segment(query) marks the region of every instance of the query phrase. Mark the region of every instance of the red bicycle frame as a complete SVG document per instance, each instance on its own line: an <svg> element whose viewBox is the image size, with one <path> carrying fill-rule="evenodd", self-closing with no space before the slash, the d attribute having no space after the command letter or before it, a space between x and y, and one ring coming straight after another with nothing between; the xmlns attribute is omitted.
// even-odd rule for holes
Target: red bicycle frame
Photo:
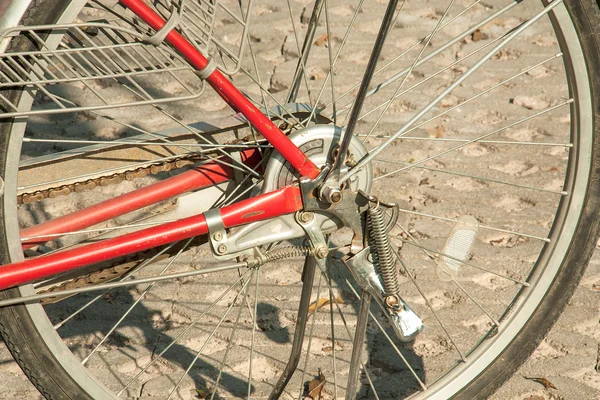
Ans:
<svg viewBox="0 0 600 400"><path fill-rule="evenodd" d="M97 242L3 266L0 269L0 290L28 283L108 259L114 258L207 233L208 229L204 216L200 214L191 217ZM157 202L186 192L226 181L232 177L232 169L213 162L149 186L96 205L26 229L21 232L23 248L29 248L57 237L62 232L82 229ZM314 179L321 171L278 127L243 95L219 70L215 69L205 80L227 103L232 109L244 115L249 122L301 175ZM288 186L270 193L263 194L219 209L225 228L230 228L295 212L303 208L299 187ZM171 30L164 40L200 72L209 65L209 60L202 54L191 43L175 30ZM159 31L166 24L165 20L141 0L119 0L123 4L155 30ZM242 151L242 162L251 167L257 166L261 155L255 150Z"/></svg>

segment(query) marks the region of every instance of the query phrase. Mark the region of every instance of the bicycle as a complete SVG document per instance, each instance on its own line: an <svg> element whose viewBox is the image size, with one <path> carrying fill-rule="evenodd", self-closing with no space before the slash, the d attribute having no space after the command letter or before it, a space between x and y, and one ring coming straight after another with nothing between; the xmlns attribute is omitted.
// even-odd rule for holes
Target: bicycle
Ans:
<svg viewBox="0 0 600 400"><path fill-rule="evenodd" d="M600 11L595 1L448 1L443 6L392 0L388 4L318 0L312 4L215 0L71 0L2 0L0 79L2 114L0 142L1 211L0 330L9 350L36 388L47 398L261 398L484 398L494 392L526 359L558 317L581 277L598 238L598 159L596 115L600 115L598 31ZM304 256L304 266L288 263Z"/></svg>

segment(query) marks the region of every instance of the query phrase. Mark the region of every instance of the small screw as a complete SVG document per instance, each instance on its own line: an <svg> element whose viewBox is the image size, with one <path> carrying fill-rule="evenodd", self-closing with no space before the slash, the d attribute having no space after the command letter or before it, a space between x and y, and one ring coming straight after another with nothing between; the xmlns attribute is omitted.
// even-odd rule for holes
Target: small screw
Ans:
<svg viewBox="0 0 600 400"><path fill-rule="evenodd" d="M214 233L213 238L216 241L221 241L223 238L223 233L219 231L219 232Z"/></svg>
<svg viewBox="0 0 600 400"><path fill-rule="evenodd" d="M224 244L220 244L217 249L217 251L219 254L223 254L226 253L227 249L227 248Z"/></svg>
<svg viewBox="0 0 600 400"><path fill-rule="evenodd" d="M299 220L303 223L307 223L311 221L312 220L314 215L313 214L312 212L301 212L299 216Z"/></svg>
<svg viewBox="0 0 600 400"><path fill-rule="evenodd" d="M328 253L328 249L327 246L323 245L319 245L315 250L315 257L319 259L323 259L327 257Z"/></svg>

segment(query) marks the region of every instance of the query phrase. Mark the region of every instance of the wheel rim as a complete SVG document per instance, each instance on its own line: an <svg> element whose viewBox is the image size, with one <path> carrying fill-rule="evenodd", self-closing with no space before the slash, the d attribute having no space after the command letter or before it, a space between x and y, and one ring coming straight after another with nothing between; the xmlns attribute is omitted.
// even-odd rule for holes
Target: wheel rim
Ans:
<svg viewBox="0 0 600 400"><path fill-rule="evenodd" d="M578 45L576 32L572 28L568 14L564 6L560 5L556 10L557 18L561 21L560 26L572 60L578 60L578 65L572 64L576 82L587 82L587 73L583 59L582 52ZM447 390L454 389L458 390L475 375L481 370L478 361L463 368L457 368L430 386L427 393L422 394L423 397L437 395L442 396L441 392L436 392L437 388L443 387ZM537 267L536 270L542 276L538 278L535 274L530 277L530 282L540 278L540 283L530 289L536 293L528 294L525 289L523 296L531 300L521 301L520 309L509 317L515 320L521 319L521 323L511 323L506 325L511 331L516 332L519 326L524 324L527 320L522 315L530 315L529 310L537 305L538 292L545 292L554 274L548 273L542 274ZM589 170L590 161L588 155L578 154L577 157L572 157L573 163L570 168L580 173L575 177L571 178L575 183L572 190L573 196L570 200L569 209L579 209L583 201L587 184L587 175L581 172ZM58 354L63 353L66 349L39 306L27 306L31 314L37 316L40 330L47 343L54 343L53 347ZM504 347L503 342L509 341L515 335L510 332L501 332L488 348L481 347L469 357L478 357L477 352L486 352L480 363L486 363L488 358L494 358ZM579 128L577 138L581 142L574 148L579 150L588 149L591 153L591 134L592 130L591 121L581 118L577 121ZM591 109L590 93L583 93L588 88L583 85L578 86L574 83L572 89L575 93L576 100L574 104L578 111L573 115L585 115L585 110ZM566 221L564 230L574 229L579 218L577 214L569 212L570 218ZM566 249L567 244L560 241L553 252L553 256L562 259L560 248ZM15 185L7 185L7 198L15 198L16 194L14 190ZM13 239L10 243L18 243L18 233L13 229L7 232ZM559 267L560 263L550 261L547 268ZM14 249L15 256L21 252L18 246ZM13 221L12 227L17 226L17 221ZM570 234L562 236L570 239ZM444 392L443 397L447 396L449 392ZM94 388L94 396L98 389ZM81 381L85 381L84 374ZM13 152L8 154L20 154ZM5 207L11 207L5 203Z"/></svg>

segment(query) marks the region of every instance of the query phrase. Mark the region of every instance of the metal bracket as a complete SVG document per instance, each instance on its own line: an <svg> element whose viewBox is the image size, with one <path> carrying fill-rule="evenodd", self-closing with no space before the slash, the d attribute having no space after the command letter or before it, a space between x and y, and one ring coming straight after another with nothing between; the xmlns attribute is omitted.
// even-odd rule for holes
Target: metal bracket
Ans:
<svg viewBox="0 0 600 400"><path fill-rule="evenodd" d="M209 241L213 250L216 255L221 255L226 254L228 249L226 245L227 241L227 233L225 229L224 225L219 209L212 209L207 211L203 214L205 218L207 224Z"/></svg>
<svg viewBox="0 0 600 400"><path fill-rule="evenodd" d="M296 221L304 230L309 239L317 264L324 273L327 273L326 260L329 250L325 237L313 212L300 211L295 213L295 217Z"/></svg>

